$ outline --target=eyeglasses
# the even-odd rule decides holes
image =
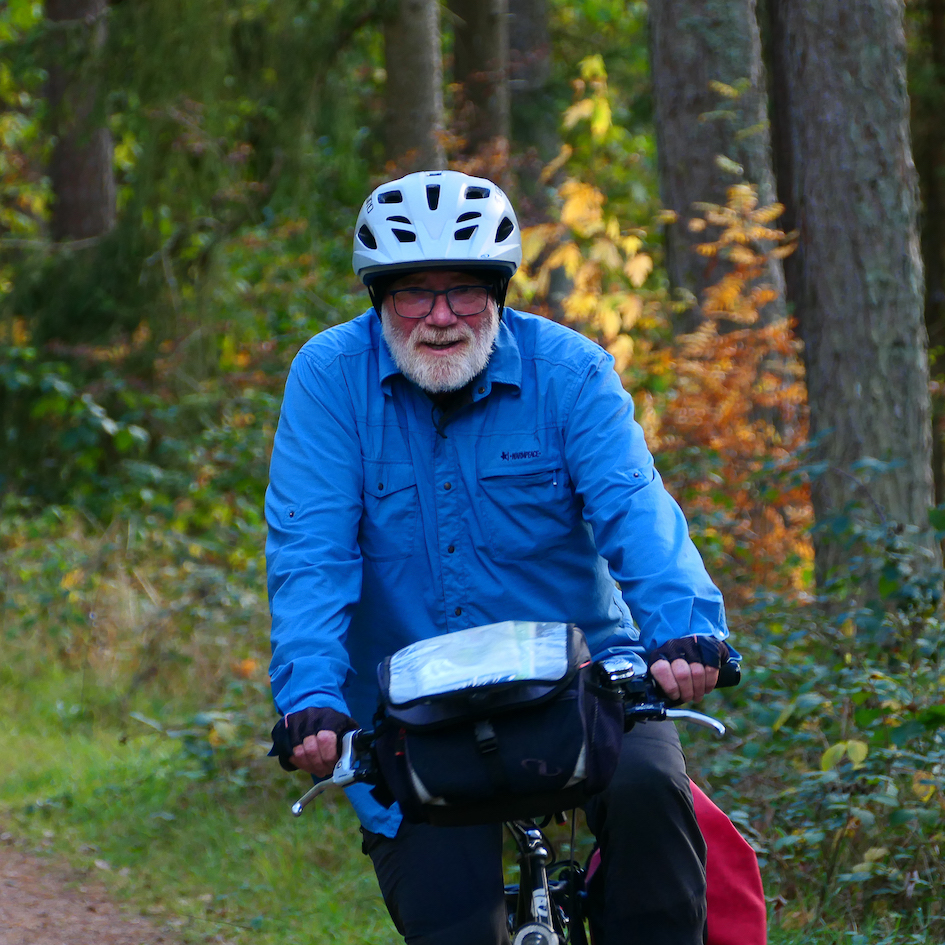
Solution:
[[[446,290],[435,290],[416,288],[406,288],[394,290],[389,293],[395,311],[399,316],[410,319],[421,319],[427,317],[432,311],[438,296],[444,295],[451,312],[458,317],[467,317],[481,314],[487,307],[491,290],[491,286],[481,285],[459,285]]]

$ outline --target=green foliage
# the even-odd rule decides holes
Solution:
[[[940,941],[944,916],[938,891],[945,879],[941,846],[945,833],[945,677],[942,670],[944,639],[941,615],[926,613],[920,620],[893,609],[885,615],[886,625],[899,629],[896,646],[878,645],[873,625],[875,614],[867,609],[854,613],[826,598],[819,606],[764,602],[739,616],[736,630],[749,670],[741,688],[728,695],[722,715],[734,726],[736,742],[709,755],[703,742],[692,751],[728,813],[751,838],[761,857],[767,895],[776,901],[777,919],[787,927],[815,927],[819,922],[837,928],[874,923],[890,942]],[[885,567],[882,547],[874,551],[878,569]]]

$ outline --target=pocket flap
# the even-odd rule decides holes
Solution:
[[[382,498],[386,496],[416,485],[416,475],[413,465],[409,463],[398,463],[374,461],[363,459],[364,492],[377,498]]]
[[[480,457],[477,464],[479,479],[505,477],[528,476],[554,472],[563,468],[561,455],[556,452],[544,452],[537,450],[524,450],[517,452],[503,452],[498,457],[492,456],[487,459]]]

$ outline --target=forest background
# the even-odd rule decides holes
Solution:
[[[3,836],[64,855],[192,941],[392,941],[345,803],[331,803],[291,826],[283,808],[304,786],[263,760],[270,724],[262,501],[284,377],[296,349],[315,332],[361,313],[370,303],[349,267],[356,209],[373,185],[417,167],[452,167],[498,180],[511,194],[524,228],[525,264],[513,284],[510,303],[575,326],[612,352],[669,487],[687,511],[695,540],[726,594],[731,624],[748,669],[743,686],[706,706],[732,726],[724,744],[688,737],[693,775],[729,813],[760,854],[774,942],[942,943],[945,681],[942,671],[943,395],[940,347],[945,333],[945,2],[628,0],[367,0],[357,5],[334,0],[9,0],[0,7],[0,612],[2,616]]]

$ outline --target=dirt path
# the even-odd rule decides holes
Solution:
[[[6,841],[0,844],[0,945],[174,945],[174,939],[146,919],[122,913],[107,897],[101,887],[88,877],[65,868],[43,858],[27,854]]]

